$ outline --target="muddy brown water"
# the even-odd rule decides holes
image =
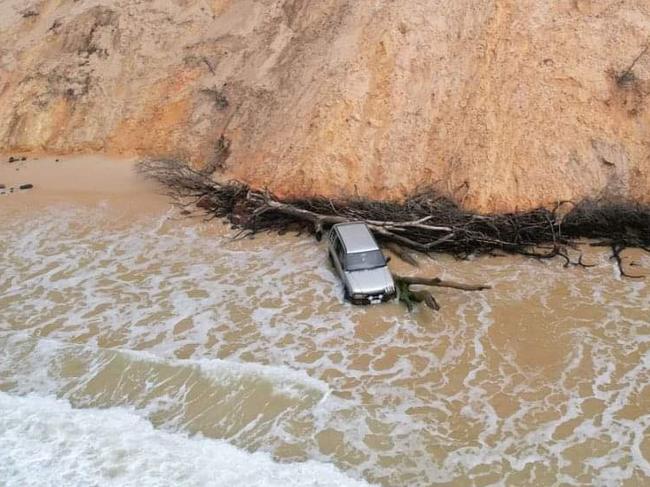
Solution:
[[[419,271],[393,261],[398,270],[493,285],[493,290],[473,294],[443,288],[434,292],[443,309],[436,314],[424,308],[409,312],[397,303],[357,308],[342,301],[342,288],[327,263],[325,247],[306,237],[265,235],[253,240],[231,241],[227,227],[183,217],[131,176],[131,165],[73,159],[62,170],[48,159],[24,165],[22,173],[0,172],[9,185],[22,179],[36,185],[32,191],[0,196],[0,390],[14,397],[59,397],[82,409],[131,408],[160,430],[224,440],[244,450],[269,452],[279,462],[315,461],[332,463],[348,476],[385,486],[482,485],[647,485],[650,469],[650,289],[645,280],[622,279],[604,251],[584,248],[592,269],[563,268],[561,261],[541,262],[514,257],[480,258],[460,262],[446,257],[423,261]],[[627,257],[641,271],[650,266],[649,256],[631,251]]]

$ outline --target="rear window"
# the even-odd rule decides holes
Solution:
[[[361,252],[347,254],[345,257],[345,270],[351,271],[366,270],[384,266],[386,265],[386,261],[380,250]]]

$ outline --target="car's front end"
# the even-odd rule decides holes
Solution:
[[[368,305],[384,303],[390,301],[396,297],[396,293],[393,289],[393,291],[386,290],[385,292],[374,294],[365,295],[361,294],[357,294],[351,295],[349,299],[352,304],[357,305]]]
[[[353,304],[364,305],[386,302],[396,297],[396,290],[393,278],[387,266],[382,266],[377,268],[368,270],[350,271],[345,271],[345,282],[348,298]]]

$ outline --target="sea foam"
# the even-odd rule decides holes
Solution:
[[[410,313],[398,304],[358,309],[342,302],[342,286],[326,263],[326,249],[307,239],[264,237],[260,240],[235,242],[211,234],[209,228],[164,221],[116,222],[110,209],[51,209],[29,219],[9,218],[0,241],[0,329],[11,337],[0,349],[0,387],[14,395],[63,396],[76,407],[127,407],[163,431],[225,439],[240,448],[273,452],[282,458],[334,461],[342,470],[386,485],[424,487],[437,483],[486,484],[497,476],[506,485],[643,484],[650,475],[647,435],[650,419],[644,399],[650,365],[650,296],[647,283],[619,278],[608,255],[585,250],[594,269],[562,269],[562,262],[497,258],[460,262],[441,257],[423,264],[422,271],[445,279],[492,283],[494,290],[476,294],[436,288],[436,296],[444,306],[438,314],[422,308]],[[650,266],[650,256],[641,256],[638,262]]]
[[[281,487],[304,486],[366,486],[370,484],[349,478],[331,465],[314,462],[287,464],[277,463],[266,453],[248,453],[222,441],[170,433],[154,429],[150,423],[126,408],[94,409],[73,409],[68,402],[60,399],[32,395],[20,397],[0,392],[0,477],[6,486],[84,486],[88,485],[125,486],[240,486]]]

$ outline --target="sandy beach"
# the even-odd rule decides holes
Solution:
[[[26,157],[26,161],[19,160],[8,164],[10,155],[0,155],[0,184],[4,185],[6,189],[0,190],[3,208],[34,208],[59,203],[71,203],[83,205],[95,205],[102,200],[111,202],[112,206],[125,210],[131,209],[135,212],[157,211],[169,204],[162,191],[138,176],[135,166],[137,159],[111,159],[100,156],[55,156],[38,158]],[[20,185],[31,184],[34,188],[27,190],[19,190]],[[14,156],[20,160],[26,156]],[[9,192],[13,187],[14,193]]]

